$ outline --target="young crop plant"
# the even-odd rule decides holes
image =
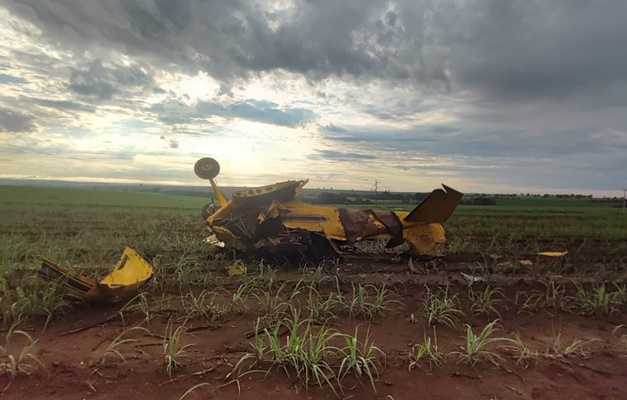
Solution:
[[[35,282],[22,282],[24,283],[16,288],[15,302],[12,306],[12,314],[18,314],[22,317],[32,317],[45,316],[46,320],[42,331],[46,329],[53,316],[63,314],[69,304],[65,299],[58,283],[51,283],[43,288]]]
[[[166,332],[164,336],[163,346],[164,362],[168,376],[172,379],[172,375],[182,364],[181,359],[185,356],[186,350],[194,344],[181,345],[181,337],[185,329],[184,325],[181,325],[174,329],[173,328],[172,320],[170,320],[166,327]]]
[[[585,346],[597,339],[589,340],[584,340],[576,338],[569,344],[564,343],[564,339],[561,331],[554,335],[552,341],[548,343],[546,354],[549,357],[554,357],[575,356],[584,357],[588,354],[585,351]]]
[[[18,319],[19,313],[15,306],[16,302],[14,292],[10,289],[8,281],[2,276],[0,276],[0,321],[6,326],[12,321]]]
[[[144,318],[144,322],[149,330],[152,321],[156,315],[153,309],[152,305],[155,301],[154,297],[148,298],[148,292],[142,292],[129,301],[120,309],[119,313],[122,320],[124,322],[125,313],[129,312],[140,311]]]
[[[489,361],[498,367],[498,361],[504,362],[504,360],[496,351],[489,348],[493,344],[501,342],[511,342],[511,339],[507,338],[493,336],[498,329],[497,324],[498,320],[494,320],[485,326],[479,335],[474,334],[470,325],[466,325],[466,341],[460,352],[456,352],[450,353],[460,356],[460,362],[464,362],[473,366],[482,361]]]
[[[545,287],[543,291],[534,291],[529,295],[522,293],[527,297],[520,310],[521,311],[534,311],[542,309],[552,309],[564,311],[568,311],[572,310],[574,298],[566,295],[566,289],[564,285],[556,284],[554,280],[551,279],[547,282],[541,282]]]
[[[266,263],[264,260],[260,260],[257,264],[259,270],[259,274],[258,279],[267,287],[268,291],[274,286],[277,279],[277,269],[272,267],[271,265]]]
[[[426,295],[423,304],[422,310],[428,321],[428,325],[432,326],[437,323],[442,323],[452,328],[456,328],[459,319],[463,316],[463,312],[458,308],[459,300],[457,294],[453,295],[449,295],[449,286],[447,285],[444,290],[440,288],[438,294],[434,293],[427,287]]]
[[[575,298],[576,307],[584,314],[591,315],[605,315],[617,313],[625,300],[625,288],[616,285],[614,291],[607,290],[604,284],[593,286],[592,290],[586,291],[581,284],[575,284],[577,292]]]
[[[255,338],[251,343],[252,351],[241,357],[227,378],[236,376],[230,383],[237,382],[239,388],[239,379],[248,374],[261,372],[267,374],[275,369],[283,370],[292,382],[298,382],[307,389],[314,385],[321,387],[328,386],[339,398],[339,393],[343,392],[342,381],[349,375],[366,376],[375,389],[374,381],[378,373],[378,361],[375,354],[379,353],[384,356],[367,333],[363,342],[358,340],[359,332],[357,327],[353,336],[340,333],[324,325],[316,326],[314,321],[302,315],[300,309],[291,306],[291,312],[285,314],[284,318],[271,328],[259,329],[262,320],[258,318],[255,328]],[[343,339],[346,345],[341,348],[333,344]],[[242,373],[243,366],[252,361],[247,371]]]
[[[423,335],[424,339],[422,344],[415,344],[413,345],[409,354],[409,369],[410,371],[417,366],[421,360],[426,360],[429,364],[429,370],[434,365],[439,367],[445,363],[445,355],[440,349],[438,345],[436,329],[437,328],[433,327],[433,337],[429,336],[428,337],[425,331]]]
[[[336,310],[340,304],[337,295],[334,293],[330,293],[326,298],[322,298],[319,292],[315,288],[311,287],[308,294],[306,308],[309,313],[309,319],[318,324],[324,325],[336,319],[337,319]]]
[[[113,355],[117,356],[125,363],[127,362],[125,357],[120,348],[122,346],[126,344],[134,344],[138,341],[133,338],[122,338],[133,331],[141,331],[150,334],[150,332],[145,328],[136,326],[121,332],[109,345],[105,350],[103,354],[99,359],[99,363],[104,364],[107,357]]]
[[[261,293],[253,293],[253,295],[261,306],[261,309],[264,313],[263,319],[271,324],[281,320],[290,309],[291,307],[290,303],[282,299],[281,292],[286,286],[285,282],[274,294],[269,291],[265,291]],[[293,292],[291,296],[296,296]]]
[[[375,393],[377,393],[375,385],[375,375],[378,379],[379,374],[377,365],[378,361],[374,354],[378,353],[385,357],[385,354],[377,347],[374,344],[370,337],[370,331],[366,333],[364,340],[360,345],[358,338],[359,334],[358,327],[356,327],[354,335],[344,335],[346,344],[342,351],[344,354],[337,375],[337,380],[340,385],[343,379],[350,373],[354,373],[360,378],[365,375],[369,380]]]
[[[510,341],[511,345],[507,347],[517,352],[516,359],[518,364],[524,363],[526,366],[529,361],[536,361],[540,356],[539,352],[533,350],[525,344],[519,334],[515,333]]]
[[[486,287],[484,291],[479,292],[475,291],[471,285],[467,294],[472,303],[471,310],[475,315],[485,315],[496,314],[500,319],[500,315],[496,308],[497,304],[502,302],[502,300],[496,297],[503,297],[501,289]]]
[[[34,355],[34,347],[37,342],[27,332],[20,330],[15,330],[21,320],[17,320],[11,325],[4,338],[4,342],[0,347],[0,372],[5,373],[10,379],[14,379],[18,374],[29,374],[41,367],[45,370],[46,368],[42,362]],[[21,348],[13,349],[12,342],[16,336],[21,336],[25,338],[26,342]]]
[[[216,293],[205,290],[196,295],[191,290],[186,295],[182,297],[182,305],[186,314],[186,318],[204,318],[212,322],[222,317],[226,312],[226,307],[218,304],[216,301],[217,294]]]
[[[620,332],[622,331],[622,333],[620,337],[619,337],[621,345],[621,351],[627,352],[627,325],[618,325],[613,331],[612,334],[615,335]]]
[[[368,320],[372,319],[376,315],[380,315],[383,311],[391,309],[388,307],[395,301],[388,298],[390,292],[384,285],[379,288],[373,285],[363,286],[359,284],[356,287],[353,283],[352,288],[352,296],[349,298],[341,294],[337,295],[338,301],[351,318],[363,317]],[[374,293],[374,299],[368,294],[368,288]]]
[[[285,315],[282,321],[277,322],[273,328],[263,330],[264,339],[256,335],[253,345],[254,353],[248,353],[240,359],[229,376],[237,373],[236,381],[247,374],[255,372],[263,372],[267,373],[276,368],[282,369],[290,379],[299,382],[307,389],[312,385],[316,384],[321,387],[328,385],[337,394],[337,375],[329,360],[338,359],[342,351],[330,343],[342,335],[325,326],[315,328],[312,321],[302,318],[300,310],[291,307],[291,313]],[[242,374],[240,372],[244,364],[249,358],[254,360],[252,367],[259,366],[257,370],[250,370]],[[283,331],[287,331],[287,337],[283,339]],[[256,329],[260,325],[258,320]]]

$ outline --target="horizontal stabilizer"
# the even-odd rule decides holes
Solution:
[[[443,189],[436,189],[431,193],[403,219],[406,221],[411,222],[436,223],[443,223],[448,220],[463,197],[463,194],[445,185],[442,185]]]

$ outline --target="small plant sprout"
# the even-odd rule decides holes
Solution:
[[[564,357],[573,356],[586,357],[585,346],[598,339],[584,340],[576,338],[569,344],[565,343],[565,341],[561,331],[554,335],[553,339],[548,344],[546,355],[550,357]]]
[[[121,349],[122,346],[128,344],[133,344],[137,342],[137,340],[133,338],[122,338],[133,331],[142,331],[150,335],[150,332],[145,328],[136,326],[123,331],[112,341],[103,354],[99,361],[103,366],[107,357],[113,355],[117,356],[125,363],[127,363],[126,358],[122,352]]]
[[[616,335],[620,333],[619,340],[620,338],[621,347],[621,351],[627,352],[627,325],[620,325],[613,329],[612,335]]]
[[[193,344],[182,345],[181,338],[185,329],[184,325],[180,325],[175,329],[173,328],[172,319],[167,323],[163,344],[164,362],[166,366],[166,370],[169,377],[172,378],[172,374],[182,365],[181,360],[185,355],[186,349],[192,346]]]
[[[363,317],[369,320],[385,311],[390,309],[389,306],[396,301],[388,299],[390,292],[385,286],[377,287],[373,285],[363,286],[359,284],[356,285],[352,284],[352,295],[350,298],[342,295],[337,295],[338,302],[342,307],[348,313],[351,318]],[[374,293],[374,300],[369,293],[369,291]]]
[[[321,324],[326,324],[331,321],[336,319],[337,315],[334,311],[339,303],[336,293],[330,293],[324,300],[315,288],[311,287],[307,299],[307,309],[309,312],[309,318],[316,323]]]
[[[592,315],[605,315],[617,313],[624,301],[624,288],[617,286],[614,291],[607,290],[604,284],[600,285],[594,285],[590,291],[586,291],[581,284],[575,284],[577,292],[575,299],[576,306],[583,314]]]
[[[383,356],[386,356],[378,347],[374,346],[374,342],[370,338],[370,331],[366,333],[364,341],[360,344],[358,340],[359,332],[357,326],[353,336],[345,335],[346,346],[342,350],[344,356],[341,362],[338,373],[338,382],[341,382],[347,374],[353,372],[359,377],[365,375],[369,380],[376,394],[375,379],[375,374],[378,378],[378,371],[377,367],[378,361],[374,354],[378,353]]]
[[[27,332],[20,330],[16,330],[17,325],[21,322],[18,320],[11,325],[4,338],[4,342],[0,347],[0,371],[8,375],[10,379],[14,379],[18,374],[29,374],[40,367],[46,369],[44,365],[34,354],[34,347],[37,342]],[[12,343],[16,336],[23,336],[27,342],[14,351]]]
[[[417,366],[421,360],[426,360],[429,364],[429,368],[431,369],[433,365],[439,366],[443,365],[445,358],[438,345],[437,338],[436,328],[433,326],[433,337],[429,336],[428,337],[425,331],[423,342],[422,344],[415,344],[413,345],[409,354],[409,369],[410,371]]]
[[[226,307],[218,304],[215,300],[217,296],[216,293],[205,290],[196,295],[191,290],[186,295],[182,297],[182,305],[186,314],[186,318],[204,318],[210,321],[214,321],[222,316],[226,313]]]
[[[463,312],[458,308],[458,295],[449,295],[449,286],[447,285],[444,289],[440,289],[438,294],[433,293],[428,287],[423,304],[422,310],[428,321],[428,325],[432,326],[436,323],[442,323],[452,328],[455,328],[460,317],[463,316]]]
[[[539,352],[533,350],[525,344],[519,334],[516,332],[510,342],[512,346],[507,346],[516,352],[516,356],[517,364],[525,363],[525,365],[529,361],[533,361],[537,360],[540,356]]]
[[[471,310],[475,315],[485,315],[496,314],[500,319],[500,315],[496,308],[497,304],[503,301],[496,296],[502,297],[502,292],[500,289],[487,287],[486,289],[480,292],[474,290],[471,285],[468,292],[468,297],[472,303]]]
[[[495,343],[511,341],[509,338],[493,337],[494,333],[498,330],[497,323],[498,320],[494,320],[485,326],[479,335],[474,334],[470,325],[466,325],[466,342],[461,351],[450,353],[460,356],[460,362],[464,362],[473,366],[479,362],[487,360],[498,367],[497,361],[504,361],[502,357],[494,350],[488,348]]]
[[[565,311],[571,311],[574,298],[566,295],[566,288],[560,284],[556,284],[552,278],[547,282],[541,282],[545,286],[544,291],[535,291],[530,295],[523,294],[527,297],[521,308],[521,311],[535,311],[541,309],[553,309]]]

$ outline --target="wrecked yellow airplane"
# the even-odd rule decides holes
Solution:
[[[233,193],[229,202],[214,179],[220,171],[219,163],[211,158],[202,158],[195,163],[194,170],[198,177],[209,180],[217,198],[219,208],[213,213],[208,212],[209,204],[203,208],[203,215],[214,235],[210,241],[222,247],[246,253],[264,253],[277,254],[298,253],[306,257],[320,258],[340,256],[346,247],[352,247],[357,242],[370,239],[387,239],[386,248],[393,248],[407,243],[409,247],[406,254],[416,256],[438,255],[438,245],[445,242],[445,233],[442,224],[448,220],[462,198],[463,194],[447,186],[435,190],[410,212],[359,210],[313,205],[299,200],[298,195],[309,180],[287,181],[265,186],[249,188]]]

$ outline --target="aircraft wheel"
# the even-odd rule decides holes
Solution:
[[[203,206],[201,211],[201,215],[204,220],[208,219],[215,211],[215,205],[211,203],[208,203]],[[211,209],[213,208],[214,210]]]
[[[214,178],[219,174],[220,170],[220,165],[216,160],[212,158],[207,157],[199,159],[195,164],[194,169],[195,174],[202,179],[210,179]]]

